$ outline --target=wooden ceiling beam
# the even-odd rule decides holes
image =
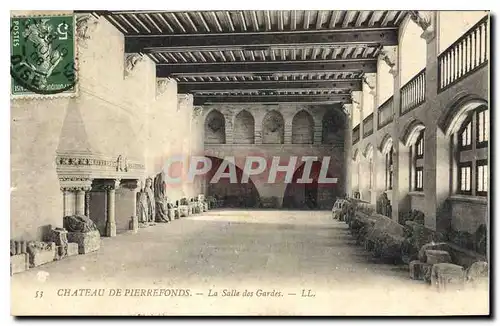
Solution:
[[[362,91],[362,83],[361,79],[346,79],[344,80],[299,80],[295,81],[291,80],[285,81],[260,81],[216,82],[190,82],[186,83],[180,82],[178,84],[178,91],[181,93],[187,93],[203,91],[218,91],[241,90],[254,90],[277,89],[348,89],[354,91]]]
[[[313,103],[317,104],[338,103],[351,103],[351,96],[348,94],[338,95],[334,94],[322,95],[311,95],[299,94],[297,95],[231,95],[194,95],[194,105],[201,105],[213,103]]]
[[[255,61],[250,62],[198,63],[159,64],[156,66],[157,78],[179,75],[195,75],[205,75],[217,73],[221,74],[230,73],[258,73],[266,72],[270,73],[285,72],[312,72],[317,71],[321,72],[336,71],[346,71],[371,73],[376,72],[377,66],[377,59],[359,59],[353,60],[325,60],[303,61],[273,61],[269,62]]]
[[[264,32],[250,33],[228,33],[206,34],[186,34],[164,35],[155,34],[149,35],[125,35],[125,52],[129,53],[140,52],[149,52],[158,49],[186,51],[215,48],[218,50],[224,49],[259,48],[275,46],[309,46],[354,44],[379,44],[383,46],[397,45],[398,32],[396,28],[361,28],[355,29],[347,28],[349,29],[298,31]]]

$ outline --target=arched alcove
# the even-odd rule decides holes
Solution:
[[[247,110],[241,110],[236,116],[234,120],[233,129],[233,143],[238,144],[254,144],[254,136],[255,122],[253,116]]]
[[[322,121],[322,144],[336,144],[340,143],[343,144],[344,140],[345,124],[345,120],[338,111],[334,110],[328,110],[324,115]]]
[[[225,144],[226,140],[225,127],[225,119],[222,113],[216,110],[212,110],[211,112],[207,114],[205,121],[205,127],[204,125],[205,135],[205,144]]]
[[[274,110],[269,112],[265,116],[263,120],[262,127],[262,144],[284,144],[284,119],[282,114]]]
[[[312,117],[307,111],[303,110],[294,115],[292,122],[292,144],[312,144],[314,137],[314,122]]]

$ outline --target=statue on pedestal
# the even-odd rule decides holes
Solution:
[[[154,182],[154,188],[155,206],[156,210],[155,219],[158,222],[165,222],[167,223],[171,221],[168,215],[168,206],[166,192],[166,188],[165,175],[163,171],[156,175]]]

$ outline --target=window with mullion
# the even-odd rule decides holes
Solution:
[[[415,143],[416,153],[416,159],[418,159],[423,158],[424,154],[424,141],[423,137],[424,135],[424,131],[421,131],[421,132],[417,139]]]
[[[472,194],[472,162],[468,161],[470,162],[460,162],[458,165],[458,190],[457,192],[461,194],[470,195]]]
[[[477,161],[476,162],[476,195],[479,196],[487,196],[488,190],[488,179],[489,181],[488,174],[488,165],[487,160],[479,160]]]
[[[478,111],[477,110],[476,121],[476,135],[477,139],[476,148],[478,148],[487,147],[489,138],[489,116],[486,108],[485,108]]]
[[[472,149],[472,116],[471,116],[464,122],[464,126],[459,130],[459,139],[458,146],[460,151],[468,150]]]
[[[415,170],[415,190],[418,191],[423,191],[423,167],[416,167]]]

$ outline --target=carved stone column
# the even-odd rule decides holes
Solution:
[[[60,187],[63,192],[63,216],[74,215],[86,215],[85,202],[85,192],[90,191],[92,183],[92,179],[84,177],[78,177],[70,176],[66,177],[62,176],[64,177],[60,177]]]
[[[86,191],[82,188],[76,190],[75,212],[77,216],[78,215],[85,215],[85,193]]]
[[[286,120],[284,124],[284,144],[291,144],[292,142],[292,121],[290,121]]]
[[[61,189],[63,192],[63,216],[68,216],[73,214],[73,212],[72,207],[70,202],[73,195],[73,193],[67,188],[61,188]]]
[[[103,188],[106,192],[106,236],[111,237],[116,236],[116,228],[115,205],[115,190],[119,187],[120,181],[119,179],[115,179],[111,180],[107,180],[103,186]]]

